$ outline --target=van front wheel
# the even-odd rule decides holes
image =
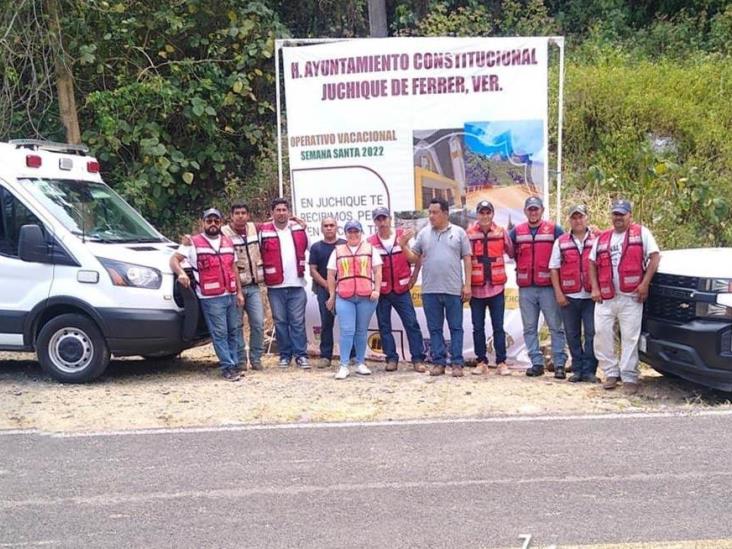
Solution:
[[[45,372],[58,381],[66,383],[81,383],[92,380],[101,375],[108,365],[110,358],[110,353],[105,340],[94,322],[82,315],[76,314],[64,314],[52,319],[42,327],[37,338],[36,347],[39,361]]]

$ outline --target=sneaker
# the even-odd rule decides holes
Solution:
[[[397,371],[398,367],[398,362],[394,360],[388,360],[385,369],[385,371],[390,372]]]
[[[582,375],[578,373],[573,373],[568,380],[570,382],[574,383],[581,382],[583,381],[583,377]]]
[[[322,369],[330,368],[331,366],[331,359],[329,358],[321,358],[318,362],[317,364],[317,368]]]
[[[497,369],[496,374],[500,376],[510,376],[511,372],[509,368],[505,363],[506,362],[502,362],[497,364]]]
[[[488,372],[488,368],[486,363],[481,361],[477,363],[477,364],[473,369],[471,373],[474,375],[483,375],[487,373]]]
[[[241,377],[244,377],[244,372],[246,369],[246,365],[242,366],[238,366],[231,369],[234,372]]]
[[[622,389],[624,394],[629,395],[633,395],[637,394],[639,389],[639,385],[638,383],[628,382],[623,382],[623,384]]]
[[[222,376],[224,380],[228,381],[235,382],[240,380],[240,376],[234,368],[227,368],[222,371]]]
[[[308,361],[307,357],[299,357],[295,360],[297,365],[300,369],[310,369],[309,361]]]
[[[243,372],[247,370],[247,364],[245,361],[244,363],[238,365],[234,368],[239,372]]]
[[[365,364],[361,363],[356,366],[356,373],[360,375],[371,375],[371,371]]]
[[[334,377],[336,378],[334,379],[343,379],[347,378],[350,374],[350,370],[349,370],[348,366],[341,365],[338,370]]]
[[[598,379],[596,375],[594,374],[583,374],[582,379],[584,381],[591,383],[597,383]]]
[[[462,377],[464,376],[463,367],[464,366],[453,365],[452,370],[452,377]]]
[[[533,365],[533,366],[527,369],[526,371],[526,375],[530,377],[534,377],[543,376],[544,374],[544,370],[543,366],[537,365]]]
[[[290,365],[291,359],[289,358],[280,358],[278,364],[279,368],[288,368]]]
[[[619,378],[617,377],[611,376],[606,379],[606,380],[603,384],[603,389],[608,390],[612,390],[616,388],[618,384]]]
[[[437,376],[444,375],[445,371],[445,366],[441,365],[434,365],[430,368],[429,372],[429,376]]]
[[[555,366],[554,377],[556,379],[565,379],[566,375],[565,370],[563,366],[557,366],[556,368]]]
[[[426,369],[425,365],[421,362],[415,362],[413,365],[414,371],[418,373],[425,373]]]
[[[262,371],[263,369],[263,364],[259,361],[253,361],[255,362],[251,362],[250,367],[251,365],[251,370],[258,371]]]

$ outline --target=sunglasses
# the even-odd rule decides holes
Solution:
[[[206,224],[214,224],[218,225],[221,224],[221,220],[218,218],[208,218],[204,220],[205,225]]]

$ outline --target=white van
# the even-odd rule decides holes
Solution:
[[[19,140],[0,144],[0,351],[35,351],[43,369],[61,382],[84,382],[99,376],[108,365],[111,354],[118,356],[139,355],[150,357],[172,356],[187,348],[206,341],[207,334],[193,292],[180,290],[168,265],[169,256],[177,246],[163,236],[101,180],[99,162],[87,155],[86,147],[32,140]]]
[[[644,308],[643,325],[639,345],[641,359],[663,374],[680,377],[699,384],[725,391],[732,391],[732,248],[700,248],[662,251],[659,268],[652,281],[649,296]]]

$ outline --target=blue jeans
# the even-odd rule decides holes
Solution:
[[[544,358],[540,350],[538,335],[538,324],[539,314],[542,313],[549,329],[551,337],[551,349],[553,362],[556,367],[564,367],[567,357],[564,349],[565,345],[565,336],[561,319],[560,307],[556,301],[553,288],[549,286],[543,287],[533,286],[519,288],[519,303],[525,341],[532,366],[544,368]]]
[[[305,326],[306,293],[304,287],[268,288],[268,294],[276,331],[276,337],[281,359],[290,360],[293,356],[298,358],[307,356],[307,342]]]
[[[241,311],[237,308],[235,295],[231,294],[222,296],[200,300],[201,308],[212,339],[215,352],[219,360],[220,368],[225,369],[232,368],[239,364],[239,350],[243,345],[242,320]]]
[[[446,345],[443,333],[443,325],[446,317],[450,333],[450,363],[455,366],[463,367],[463,308],[460,296],[442,293],[422,294],[423,307],[427,322],[430,335],[430,353],[433,364],[445,366],[447,364]]]
[[[496,364],[504,363],[506,359],[506,341],[504,327],[505,295],[503,292],[495,296],[487,298],[471,298],[470,303],[473,331],[474,351],[479,362],[487,363],[486,353],[485,314],[487,307],[489,311],[491,322],[494,346],[496,355]]]
[[[376,311],[383,350],[386,356],[387,361],[398,361],[399,357],[392,331],[391,314],[392,306],[400,317],[407,336],[412,363],[423,362],[425,358],[423,337],[417,320],[410,292],[399,294],[392,292],[380,295]]]
[[[347,366],[352,349],[355,349],[356,364],[364,364],[365,357],[369,322],[376,308],[377,302],[365,297],[355,297],[347,299],[336,296],[336,310],[340,335],[339,340],[340,360],[341,366]]]
[[[327,309],[326,304],[329,297],[329,291],[321,286],[317,286],[316,290],[321,322],[320,347],[320,354],[321,358],[332,359],[334,339],[333,338],[333,330],[335,318],[332,312]]]
[[[593,347],[594,335],[594,302],[590,299],[578,299],[567,297],[569,305],[561,308],[561,312],[568,345],[573,363],[573,371],[581,376],[587,376],[596,374],[598,362],[595,356]],[[582,331],[584,331],[584,346],[582,342]]]
[[[242,289],[245,296],[245,311],[248,317],[248,321],[250,330],[249,349],[249,361],[253,364],[259,364],[264,350],[264,309],[261,297],[260,289],[257,284],[251,284],[243,287]],[[246,363],[246,358],[244,342],[243,336],[237,362],[242,365]]]

